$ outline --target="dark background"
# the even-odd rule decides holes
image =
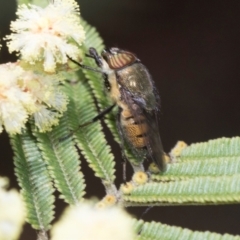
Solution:
[[[240,128],[239,117],[239,78],[240,51],[239,44],[240,40],[239,23],[240,1],[212,0],[208,1],[164,0],[123,0],[119,1],[105,0],[79,0],[82,16],[91,24],[97,28],[108,47],[115,46],[134,52],[148,68],[156,83],[161,96],[161,119],[160,123],[161,135],[164,147],[167,152],[173,147],[177,140],[183,140],[188,143],[199,142],[224,136],[230,137],[239,135]],[[223,233],[240,234],[239,220],[240,216],[240,205],[220,206],[156,207],[143,216],[143,220],[155,220],[164,223],[189,228],[193,230],[212,231]],[[18,187],[13,175],[12,152],[5,133],[0,135],[1,148],[0,175],[11,177],[11,186]],[[0,31],[2,36],[8,33],[9,21],[14,19],[14,1],[0,0]],[[88,189],[88,196],[96,195],[96,188],[99,197],[103,196],[104,190],[98,180],[90,172],[86,182],[92,185]],[[14,56],[8,55],[4,46],[1,52],[1,62],[14,61]],[[139,218],[144,209],[135,208],[129,211]],[[119,147],[108,137],[117,155],[120,155]],[[22,239],[32,239],[31,235],[29,226]],[[63,202],[57,201],[57,208],[62,210]],[[120,157],[116,168],[121,172]],[[86,164],[83,163],[83,169],[88,170]]]

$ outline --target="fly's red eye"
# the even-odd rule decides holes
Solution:
[[[127,53],[118,53],[114,55],[110,55],[108,59],[108,63],[110,68],[113,69],[118,69],[124,67],[133,63],[134,61],[135,63],[136,58],[133,54]]]
[[[130,65],[135,62],[136,62],[137,58],[136,57],[133,53],[116,48],[110,48],[109,50],[105,50],[102,52],[102,56],[104,59],[108,64],[111,69],[116,70],[126,67]]]

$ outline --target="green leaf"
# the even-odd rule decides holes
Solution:
[[[104,46],[103,41],[96,29],[96,28],[88,24],[86,21],[82,20],[82,25],[86,33],[85,40],[84,44],[87,49],[91,47],[93,47],[99,52],[103,50]]]
[[[151,204],[158,205],[171,205],[212,204],[217,204],[236,203],[240,202],[240,175],[232,175],[234,176],[210,177],[200,177],[181,181],[153,183],[149,183],[133,188],[131,195],[127,195],[123,196],[127,206],[138,205],[147,205]]]
[[[166,173],[162,175],[160,174],[152,174],[152,180],[162,181],[173,180],[186,179],[194,177],[207,176],[211,176],[215,177],[220,176],[230,176],[236,174],[240,174],[240,156],[238,157],[227,157],[211,158],[202,160],[200,159],[196,160],[192,160],[176,163],[170,164],[168,165]]]
[[[88,82],[82,76],[81,81],[69,84],[65,84],[64,91],[70,97],[70,101],[68,107],[68,111],[67,115],[69,119],[70,128],[74,130],[78,129],[79,130],[73,132],[76,140],[77,145],[81,150],[82,154],[84,155],[90,166],[94,171],[96,176],[101,178],[106,185],[111,186],[115,178],[114,172],[115,172],[114,166],[115,166],[114,158],[109,147],[102,131],[102,125],[98,122],[93,123],[79,129],[78,126],[88,122],[97,115],[97,112]]]
[[[36,131],[34,133],[38,140],[38,145],[42,152],[44,159],[47,163],[49,172],[54,181],[55,186],[61,194],[61,197],[68,203],[73,205],[78,203],[82,198],[84,194],[84,190],[85,186],[83,176],[80,170],[80,166],[79,157],[73,142],[70,138],[62,140],[60,139],[69,134],[69,130],[67,127],[67,112],[61,119],[59,125],[54,128],[51,132],[45,133],[40,133]]]
[[[196,231],[192,231],[188,229],[179,227],[171,226],[164,224],[153,222],[143,222],[141,219],[140,221],[136,221],[134,222],[135,226],[134,227],[137,233],[139,233],[139,234],[136,239],[139,240],[186,240],[184,239],[191,240],[224,240],[239,240],[240,236],[235,236],[228,234],[221,235],[221,234],[210,232],[208,231],[204,232]]]
[[[26,207],[27,215],[27,221],[31,224],[33,228],[40,229],[45,231],[50,228],[50,222],[52,221],[54,213],[53,208],[54,197],[53,194],[54,190],[52,186],[51,180],[47,170],[47,166],[43,159],[35,138],[28,129],[20,135],[11,136],[11,142],[14,153],[15,174],[16,174],[18,182],[21,188],[21,193],[23,197]]]
[[[192,144],[188,147],[184,149],[183,150],[181,154],[180,159],[182,161],[189,159],[210,158],[225,157],[240,156],[240,137],[236,137],[232,138],[223,138],[212,140],[207,141],[209,142],[198,143]]]
[[[152,174],[152,180],[163,181],[185,179],[196,177],[209,176],[217,177],[222,176],[231,176],[235,174],[240,174],[240,140],[239,136],[234,138],[223,138],[212,140],[206,142],[193,144],[183,149],[180,156],[176,158],[175,162],[168,164],[167,171],[163,174]]]

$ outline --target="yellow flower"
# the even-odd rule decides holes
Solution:
[[[49,109],[47,109],[44,105],[40,105],[39,104],[38,109],[34,114],[33,117],[34,115],[35,124],[38,128],[40,132],[44,132],[49,131],[51,130],[53,126],[57,125],[61,116],[61,114],[57,112],[52,111]]]
[[[120,190],[122,193],[127,195],[131,193],[134,188],[134,187],[133,183],[129,182],[128,182],[124,184],[121,184],[120,189]]]
[[[176,159],[180,157],[182,152],[187,146],[187,144],[183,141],[178,141],[174,147],[175,148],[171,149],[170,155],[169,153],[172,162],[174,162],[179,161]]]
[[[62,79],[61,75],[54,74],[52,75],[46,74],[42,72],[31,70],[26,70],[22,76],[22,77],[18,82],[21,87],[25,92],[30,92],[34,100],[38,103],[47,105],[47,106],[55,108],[56,111],[62,112],[66,110],[66,98],[64,94],[60,92],[59,87],[59,83]]]
[[[148,180],[148,176],[145,172],[141,171],[136,171],[138,172],[135,172],[132,178],[133,182],[138,185],[140,185],[145,184]]]
[[[35,125],[39,128],[40,132],[45,132],[51,130],[52,126],[56,125],[58,124],[58,120],[62,115],[65,110],[66,112],[68,100],[66,95],[60,91],[59,83],[62,79],[62,75],[51,74],[53,75],[43,73],[36,70],[26,70],[22,76],[22,77],[18,82],[24,92],[30,93],[35,104],[35,108],[33,112],[32,111],[35,122]]]
[[[7,132],[11,134],[21,133],[21,129],[25,127],[25,125],[30,115],[34,117],[36,125],[42,133],[43,132],[51,130],[51,127],[57,124],[59,118],[66,109],[68,101],[67,96],[59,90],[59,82],[62,78],[61,76],[56,74],[50,75],[34,70],[25,70],[16,63],[1,64],[0,66],[0,132],[2,131],[4,126]]]
[[[6,191],[5,189],[7,186],[8,181],[4,178],[0,177],[0,239],[7,239],[11,240],[18,239],[19,236],[22,230],[22,226],[24,222],[25,214],[24,206],[19,193],[15,190]]]
[[[11,22],[11,29],[13,33],[7,36],[6,39],[9,40],[8,45],[9,51],[11,52],[15,51],[20,53],[22,60],[26,61],[33,64],[39,61],[43,63],[44,70],[47,72],[56,72],[56,64],[67,64],[68,56],[74,59],[79,59],[80,52],[77,47],[81,45],[85,38],[85,33],[81,25],[79,7],[74,0],[54,0],[45,8],[32,5],[21,5],[17,12],[18,20]]]
[[[68,208],[63,215],[59,222],[54,225],[52,231],[52,240],[64,240],[68,239],[75,240],[113,240],[131,240],[135,239],[134,231],[133,226],[133,222],[130,216],[122,209],[117,207],[103,208],[95,207],[88,203],[81,203],[79,206]]]
[[[0,133],[3,129],[3,124],[6,130],[9,134],[21,133],[21,129],[25,126],[24,125],[28,118],[29,112],[34,109],[34,101],[31,94],[28,92],[24,92],[17,83],[18,79],[22,77],[24,73],[23,69],[15,64],[7,63],[9,64],[4,64],[0,65]]]

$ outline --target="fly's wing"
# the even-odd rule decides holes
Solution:
[[[155,162],[161,171],[165,171],[166,167],[163,148],[162,143],[160,136],[159,128],[158,123],[158,112],[155,110],[150,111],[152,112],[145,112],[144,114],[146,118],[146,120],[148,124],[148,135],[146,139],[146,143],[149,157],[154,162]]]
[[[144,116],[148,129],[147,133],[146,134],[145,142],[147,150],[148,157],[154,162],[155,162],[158,167],[161,171],[165,171],[166,165],[165,161],[163,148],[162,143],[160,136],[158,116],[158,105],[156,105],[154,109],[150,110],[147,110],[142,103],[144,101],[140,98],[134,96],[133,100],[138,107],[143,110],[142,111],[142,116]],[[139,114],[132,109],[133,116],[137,119],[139,119]],[[158,95],[154,96],[156,100],[156,104],[158,102],[157,99]]]
[[[148,111],[144,109],[140,102],[142,101],[141,97],[137,98],[130,95],[132,94],[126,89],[122,88],[121,93],[124,102],[126,102],[133,117],[134,121],[138,124],[141,129],[141,131],[144,135],[145,154],[143,154],[143,149],[132,149],[138,156],[142,157],[145,155],[147,150],[147,156],[158,166],[161,171],[164,171],[165,169],[164,153],[160,137],[158,125],[157,110]],[[147,132],[145,128],[145,123],[147,126]]]
[[[130,149],[133,154],[140,160],[145,158],[146,156],[146,150],[142,148],[136,148],[136,144],[133,143],[133,142],[128,135],[129,127],[134,126],[133,127],[142,121],[142,110],[137,106],[139,105],[135,104],[128,90],[127,90],[122,87],[120,90],[121,94],[122,101],[124,102],[127,107],[127,108],[130,113],[129,118],[134,122],[129,123],[126,127],[121,121],[119,116],[119,126],[120,132],[123,138],[122,138],[127,145]],[[134,132],[134,129],[132,129],[131,132]]]
[[[146,155],[146,151],[136,151],[129,140],[126,136],[126,131],[121,123],[120,116],[120,110],[117,119],[117,124],[120,140],[120,144],[122,156],[123,164],[123,178],[126,182],[126,169],[125,169],[127,160],[132,165],[134,172],[139,170],[142,169],[142,162]]]

